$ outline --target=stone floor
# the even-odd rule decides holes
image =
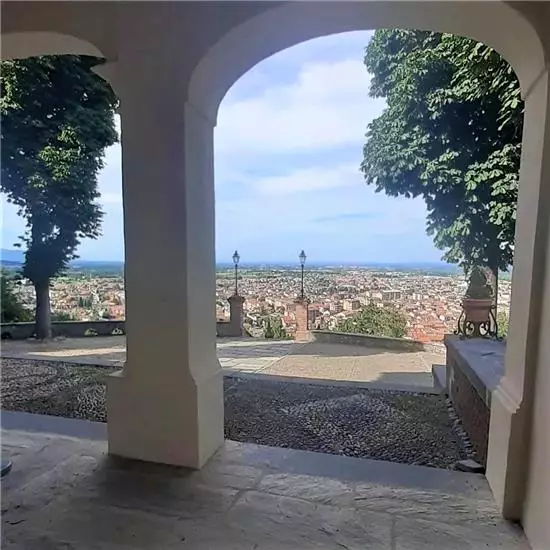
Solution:
[[[445,363],[444,355],[426,352],[411,352],[394,349],[387,349],[330,343],[311,342],[300,347],[270,365],[261,372],[265,374],[323,380],[339,380],[374,383],[381,387],[433,387],[433,378],[431,372],[432,363]]]
[[[291,341],[278,341],[247,338],[235,339],[217,339],[217,351],[221,366],[229,372],[259,373],[279,376],[305,378],[315,380],[329,380],[363,382],[384,387],[401,387],[410,386],[428,388],[433,388],[431,369],[432,363],[445,363],[442,355],[425,352],[408,352],[348,345],[319,343],[302,344]],[[122,366],[126,357],[125,336],[60,339],[46,343],[27,341],[2,341],[2,356],[9,358],[44,359],[85,364]]]
[[[27,340],[2,341],[2,356],[9,358],[58,360],[66,362],[76,362],[80,364],[98,364],[122,367],[126,359],[126,347],[125,336],[110,336],[106,337],[70,338],[61,338],[46,342]],[[285,341],[266,340],[247,338],[224,338],[217,340],[217,353],[222,367],[233,371],[244,372],[258,372],[303,345],[289,340]]]
[[[9,413],[3,420],[2,448],[4,457],[13,460],[13,471],[2,481],[2,548],[6,550],[99,550],[166,550],[173,549],[206,550],[453,550],[525,550],[529,547],[519,529],[501,520],[487,484],[482,476],[413,466],[228,442],[201,472],[107,458],[103,425],[50,418],[44,424],[20,413]],[[66,437],[80,432],[96,439]]]

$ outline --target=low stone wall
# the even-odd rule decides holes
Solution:
[[[399,338],[384,337],[361,334],[346,333],[318,330],[312,330],[311,335],[313,341],[325,343],[354,345],[375,348],[385,348],[397,350],[412,351],[426,351],[426,345],[421,342]]]
[[[216,324],[216,336],[221,338],[226,337],[237,337],[241,335],[241,334],[236,333],[235,329],[233,325],[230,321],[217,321]]]
[[[106,336],[125,334],[125,321],[117,320],[106,320],[102,321],[76,321],[52,322],[52,335],[56,337],[65,336],[63,337]],[[32,338],[34,335],[35,324],[31,322],[27,323],[1,323],[1,335],[2,339],[11,339],[18,340]]]
[[[102,321],[78,321],[52,322],[52,333],[53,337],[61,337],[108,336],[125,334],[125,321],[121,320],[106,320]],[[1,323],[1,338],[5,339],[22,340],[32,338],[34,335],[35,324],[31,322],[27,323]],[[242,335],[237,328],[230,322],[216,322],[216,332],[218,337],[238,337]]]
[[[445,343],[447,350],[446,373],[447,392],[467,434],[471,442],[478,462],[486,467],[489,431],[492,392],[497,387],[504,372],[504,360],[505,346],[502,342],[482,339],[461,339],[456,336],[446,336]]]

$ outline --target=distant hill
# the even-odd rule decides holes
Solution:
[[[413,272],[428,274],[458,274],[463,272],[457,265],[440,262],[419,262],[415,263],[399,262],[390,262],[386,263],[378,262],[365,263],[332,261],[307,263],[307,270],[332,269],[350,269],[359,268],[380,271],[390,271]],[[70,262],[70,269],[77,272],[84,271],[94,273],[98,272],[123,273],[125,263],[121,261],[102,261],[81,259],[79,258]],[[240,265],[241,269],[253,270],[288,269],[298,269],[297,262],[242,262]],[[15,268],[22,265],[24,261],[24,251],[15,249],[0,249],[0,262],[3,267]],[[233,270],[234,266],[232,262],[217,262],[216,267],[221,270]]]

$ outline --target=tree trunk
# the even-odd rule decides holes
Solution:
[[[494,320],[491,320],[491,327],[493,331],[498,332],[498,325],[496,321],[498,310],[497,308],[498,304],[498,276],[499,270],[498,265],[500,264],[496,261],[493,262],[491,262],[486,271],[488,282],[492,289],[493,294],[492,299],[492,307],[494,316]]]
[[[36,298],[35,331],[37,339],[44,339],[51,338],[51,315],[50,298],[49,279],[43,281],[34,283]]]
[[[493,292],[493,306],[496,314],[498,302],[498,275],[499,271],[498,266],[498,262],[494,261],[491,266],[490,264],[486,272],[487,278]]]

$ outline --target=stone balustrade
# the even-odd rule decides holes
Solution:
[[[116,336],[125,334],[125,320],[101,320],[99,321],[74,321],[52,322],[52,337],[73,337]],[[244,298],[232,296],[230,300],[230,321],[220,321],[216,322],[216,337],[240,337],[244,335],[242,323]],[[21,340],[33,338],[35,333],[35,322],[21,322],[17,323],[1,323],[1,339]]]

